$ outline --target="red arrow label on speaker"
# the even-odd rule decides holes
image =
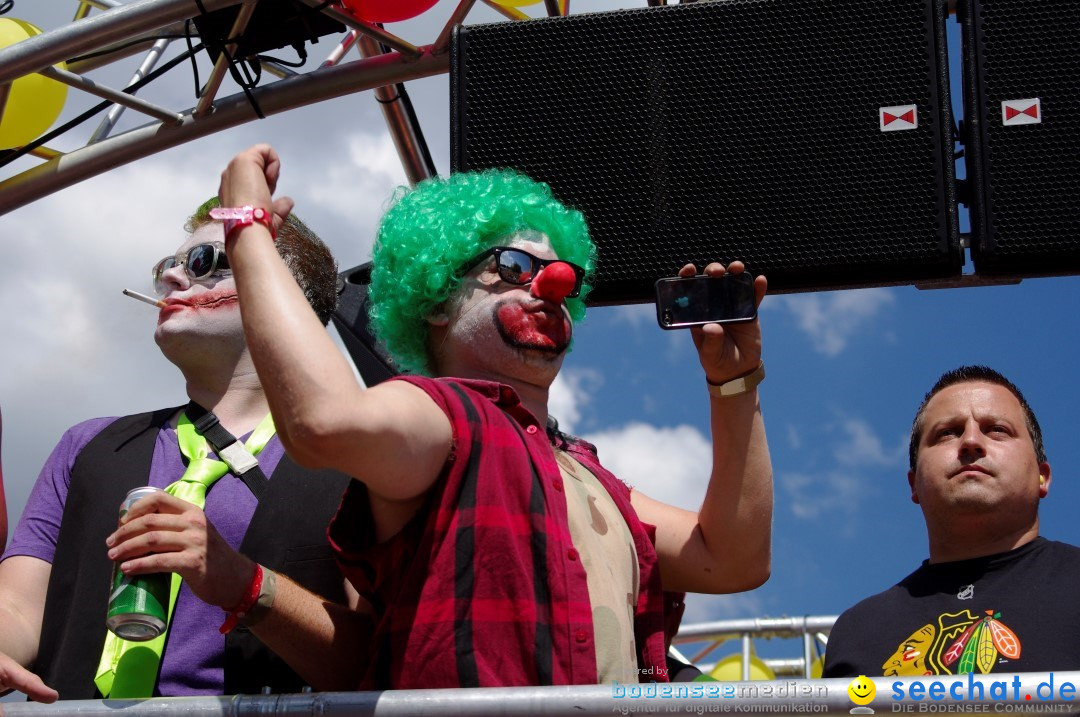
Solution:
[[[1037,124],[1042,122],[1041,102],[1039,98],[1006,101],[1002,101],[1002,125],[1007,126]]]
[[[918,125],[917,114],[917,106],[913,105],[879,107],[879,127],[882,132],[916,129]]]

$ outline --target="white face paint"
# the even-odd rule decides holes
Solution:
[[[168,292],[163,296],[166,306],[159,311],[155,340],[165,356],[174,363],[178,363],[193,352],[199,355],[220,352],[231,361],[245,346],[235,282],[231,276],[212,276],[194,281],[188,277],[183,267],[177,265],[161,275]],[[176,252],[181,253],[198,244],[222,241],[221,225],[217,222],[201,226]]]
[[[551,379],[557,373],[572,336],[572,323],[564,303],[557,304],[534,297],[529,288],[501,280],[492,259],[470,271],[463,279],[461,287],[448,303],[448,324],[441,345],[436,351],[441,364],[506,374],[543,372],[551,374]],[[552,259],[557,258],[546,235],[532,231],[519,233],[500,241],[498,245],[520,248],[539,258]]]

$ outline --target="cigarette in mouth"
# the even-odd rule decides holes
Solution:
[[[127,296],[159,308],[163,308],[167,305],[165,302],[128,289],[123,289],[122,293]]]

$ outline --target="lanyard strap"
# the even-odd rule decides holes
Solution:
[[[219,458],[229,466],[230,471],[244,482],[258,501],[265,496],[268,481],[253,454],[257,454],[274,434],[275,430],[270,413],[265,417],[249,438],[247,448],[221,425],[216,415],[192,400],[184,409],[184,413],[192,423],[199,434],[203,436],[214,449]]]

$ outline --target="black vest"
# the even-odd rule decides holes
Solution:
[[[100,698],[93,681],[106,636],[105,620],[112,562],[106,556],[105,538],[116,528],[119,506],[129,490],[146,484],[158,432],[177,407],[118,419],[90,441],[74,462],[46,598],[40,644],[34,671],[65,700]],[[314,472],[299,467],[286,455],[281,459],[244,535],[239,552],[332,601],[344,604],[343,579],[334,562],[326,535],[327,527],[337,508],[348,477],[332,472]],[[224,694],[258,693],[266,685],[276,693],[299,692],[305,682],[243,626],[225,636]]]

